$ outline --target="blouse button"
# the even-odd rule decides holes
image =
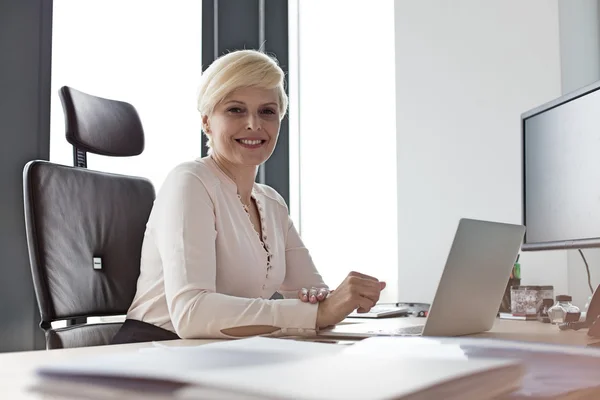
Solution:
[[[265,240],[266,242],[267,238],[267,235],[265,235],[267,234],[263,235],[263,240]]]

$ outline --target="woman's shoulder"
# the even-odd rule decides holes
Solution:
[[[173,167],[167,177],[179,177],[183,175],[192,176],[196,178],[203,183],[208,184],[218,183],[218,178],[207,164],[206,160],[203,158],[199,158],[183,162],[182,162]]]
[[[283,208],[287,211],[288,207],[283,197],[273,188],[267,185],[263,184],[255,183],[255,191],[259,193],[268,201],[279,206],[279,207]]]
[[[209,193],[213,190],[215,186],[219,184],[219,179],[202,158],[198,158],[198,159],[182,162],[178,164],[169,171],[163,184],[161,189],[166,190],[189,190],[199,186],[204,186]]]

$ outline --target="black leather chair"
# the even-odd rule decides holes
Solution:
[[[108,344],[123,323],[87,323],[87,317],[125,315],[135,294],[140,262],[141,248],[147,221],[155,198],[155,191],[151,181],[141,178],[88,170],[86,152],[115,157],[134,156],[142,153],[144,146],[144,134],[141,122],[135,108],[128,103],[96,97],[64,86],[59,93],[62,102],[66,123],[66,138],[74,147],[74,167],[39,160],[28,162],[24,169],[24,200],[27,241],[34,286],[41,316],[41,327],[45,332],[47,349],[78,347]],[[51,322],[67,319],[70,323],[64,328],[52,328]]]

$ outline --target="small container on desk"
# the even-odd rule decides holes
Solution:
[[[553,306],[548,309],[548,315],[551,323],[557,325],[570,322],[575,322],[579,321],[580,316],[580,312],[579,308],[571,303],[573,297],[566,295],[557,295],[556,298],[556,302]]]
[[[537,316],[538,310],[538,304],[544,299],[554,299],[554,291],[553,286],[520,285],[519,286],[511,286],[511,313],[515,316],[531,316],[534,320]]]
[[[537,307],[537,320],[540,322],[547,323],[551,323],[550,318],[548,314],[548,310],[554,305],[554,302],[552,298],[546,298],[539,301]]]

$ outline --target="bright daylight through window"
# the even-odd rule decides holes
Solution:
[[[394,21],[394,2],[390,0],[367,2],[355,0],[290,1],[290,129],[291,135],[290,160],[291,216],[300,227],[302,236],[326,282],[335,288],[351,270],[357,270],[387,281],[388,287],[382,294],[382,301],[396,301],[397,283],[397,212]]]
[[[59,87],[68,86],[93,95],[128,102],[138,110],[146,135],[145,151],[140,156],[128,158],[106,157],[88,154],[88,167],[92,169],[139,176],[149,178],[158,190],[167,173],[177,164],[200,156],[201,122],[196,107],[196,93],[201,73],[201,0],[168,2],[153,0],[54,0],[51,111],[51,137],[50,160],[72,166],[72,148],[65,138],[64,117],[58,94]]]

